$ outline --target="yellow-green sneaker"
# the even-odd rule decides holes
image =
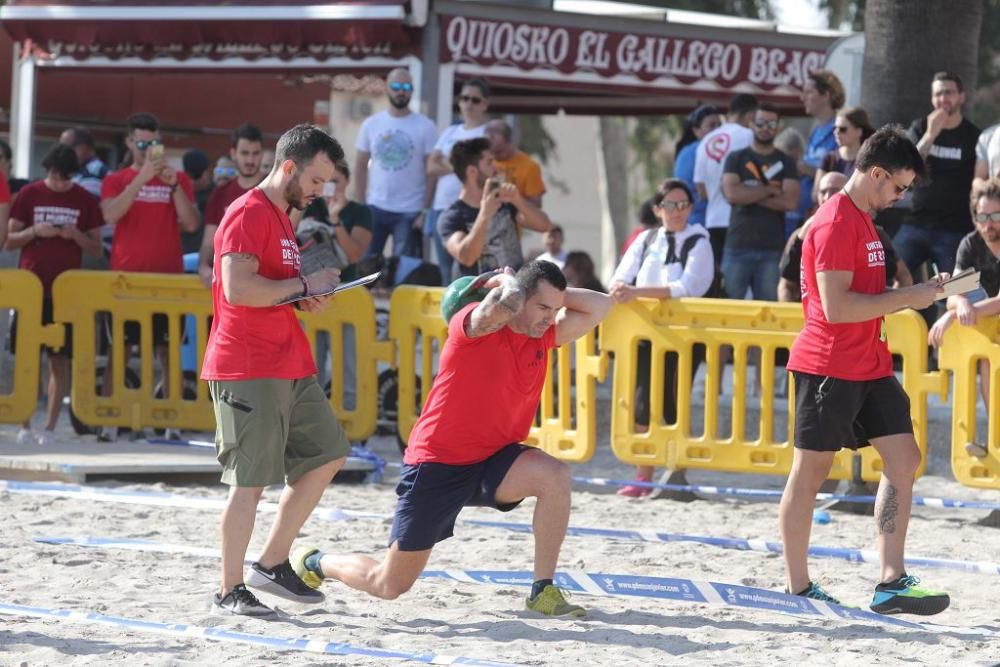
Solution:
[[[567,602],[564,592],[555,585],[549,584],[533,599],[529,597],[526,601],[527,609],[549,616],[558,617],[566,616],[581,617],[586,616],[586,611],[583,607]]]
[[[307,558],[312,555],[320,552],[320,550],[314,547],[299,547],[292,552],[289,561],[296,575],[309,587],[315,589],[319,588],[324,578],[319,574],[307,568],[305,563]]]

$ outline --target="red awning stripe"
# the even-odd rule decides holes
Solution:
[[[133,21],[226,21],[347,20],[388,20],[403,21],[406,17],[404,2],[390,4],[368,5],[361,4],[293,5],[264,5],[246,6],[234,5],[216,6],[196,5],[174,6],[77,6],[55,5],[33,6],[5,6],[0,9],[0,19],[4,24],[26,22]]]

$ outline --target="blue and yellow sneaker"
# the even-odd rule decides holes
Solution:
[[[314,556],[321,556],[322,555],[319,549],[312,547],[299,547],[293,551],[289,560],[292,568],[296,575],[310,588],[315,589],[320,587],[324,578],[321,570],[317,567],[309,568],[310,563],[306,563]],[[313,559],[317,564],[319,559]]]
[[[950,597],[946,592],[930,590],[919,586],[919,578],[904,574],[892,582],[877,584],[875,592],[870,607],[872,611],[883,614],[897,614],[904,613],[920,615],[933,615],[944,611],[950,604]]]
[[[839,600],[829,594],[817,584],[810,582],[807,588],[797,593],[791,593],[786,588],[786,593],[814,600],[821,601],[833,604],[842,604]]]

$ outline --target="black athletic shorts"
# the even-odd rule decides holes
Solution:
[[[424,463],[403,466],[396,490],[398,500],[388,544],[398,543],[399,551],[423,551],[452,536],[455,523],[462,508],[468,506],[492,507],[504,512],[512,510],[521,503],[497,504],[495,497],[497,489],[518,457],[534,447],[511,443],[484,461],[469,465],[453,465],[438,463]]]
[[[869,445],[869,439],[913,432],[909,398],[895,376],[866,381],[853,381],[808,374],[795,371],[794,376],[796,397],[794,447],[815,451],[838,451],[844,447],[855,449]]]

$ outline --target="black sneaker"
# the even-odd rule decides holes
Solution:
[[[800,592],[792,593],[786,589],[786,593],[814,600],[841,605],[840,601],[828,593],[817,584],[810,582],[808,586]]]
[[[287,600],[300,603],[311,604],[321,603],[325,600],[325,596],[321,591],[311,588],[299,578],[287,560],[271,569],[265,568],[257,562],[253,563],[246,582],[249,586]]]
[[[877,585],[870,607],[873,611],[883,614],[895,614],[904,613],[920,615],[933,615],[944,611],[950,604],[950,597],[946,592],[929,589],[919,586],[920,580],[913,576],[904,574],[894,581]]]
[[[213,614],[222,615],[238,615],[256,617],[265,617],[277,615],[275,610],[263,604],[248,590],[244,584],[239,584],[222,597],[218,592],[214,596],[211,610]]]

